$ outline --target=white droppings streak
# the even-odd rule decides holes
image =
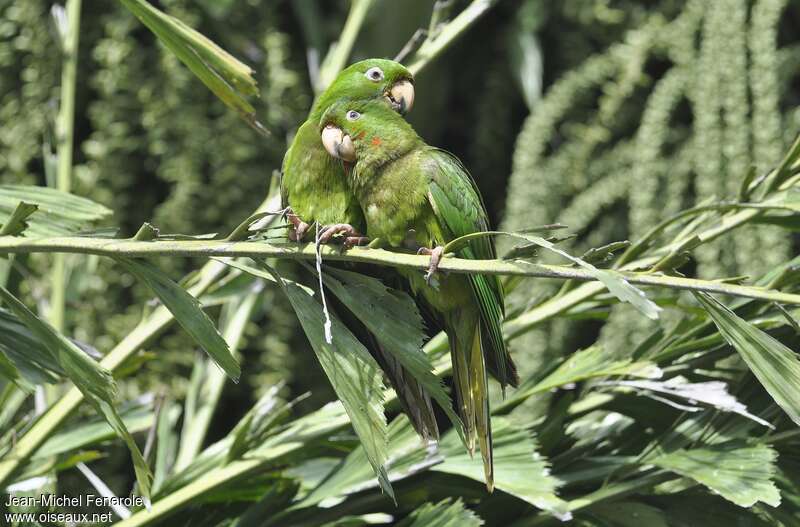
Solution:
[[[324,325],[324,330],[325,340],[328,345],[332,344],[332,323],[326,301],[326,297],[324,292],[322,274],[322,268],[321,245],[319,240],[320,232],[320,227],[318,221],[316,224],[315,244],[316,260],[316,269],[318,274],[319,280],[320,295],[322,300],[323,312],[325,320]]]

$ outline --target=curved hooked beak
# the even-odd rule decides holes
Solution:
[[[385,95],[389,100],[393,109],[403,115],[410,111],[413,105],[415,93],[413,82],[407,79],[395,82]]]
[[[330,155],[348,162],[354,162],[356,158],[354,145],[349,135],[345,135],[341,129],[333,125],[329,124],[323,130],[321,136],[322,142],[325,148]]]

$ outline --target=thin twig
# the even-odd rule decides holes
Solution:
[[[455,39],[461,35],[496,4],[501,0],[474,0],[471,4],[439,31],[435,37],[425,41],[415,54],[411,61],[407,66],[410,72],[415,75],[426,65],[445,50]]]
[[[396,62],[402,63],[410,54],[416,50],[427,36],[428,34],[427,30],[420,28],[419,27],[408,41],[393,59]]]

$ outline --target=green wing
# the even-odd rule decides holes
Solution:
[[[451,240],[471,233],[489,230],[488,219],[482,199],[473,178],[459,160],[451,154],[441,149],[429,148],[430,164],[426,164],[430,176],[429,201],[443,229]],[[492,275],[470,275],[470,283],[474,297],[480,309],[484,341],[489,345],[485,354],[489,369],[503,387],[508,384],[516,387],[519,381],[516,368],[507,350],[502,333],[502,323],[504,316],[504,293],[499,277]],[[465,247],[457,252],[458,257],[470,259],[495,259],[495,252],[489,236],[473,240]]]

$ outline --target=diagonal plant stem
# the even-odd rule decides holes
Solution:
[[[240,459],[223,466],[211,469],[187,485],[154,502],[149,510],[139,510],[129,518],[115,524],[122,527],[130,527],[148,525],[158,523],[196,501],[198,497],[220,488],[232,482],[275,466],[282,458],[300,450],[307,442],[333,432],[347,425],[349,420],[344,412],[332,419],[327,419],[323,424],[311,425],[298,436],[298,430],[306,427],[306,423],[312,423],[317,417],[319,411],[297,419],[294,426],[268,440],[269,444],[260,447]]]
[[[56,124],[57,146],[57,168],[56,189],[66,192],[71,191],[74,134],[75,99],[77,75],[78,48],[80,29],[81,0],[68,0],[66,4],[66,31],[62,36],[62,49],[63,53],[59,110]],[[52,273],[52,289],[49,316],[51,322],[58,331],[63,331],[65,322],[65,306],[67,265],[65,255],[58,255],[54,258]]]
[[[224,387],[228,379],[224,372],[220,368],[214,367],[212,359],[206,358],[203,362],[196,364],[195,368],[200,368],[203,372],[203,381],[198,396],[197,406],[193,414],[185,413],[184,422],[180,445],[173,469],[177,472],[189,465],[198,454],[207,435],[211,420],[219,402]],[[224,324],[223,335],[235,358],[239,356],[238,349],[243,336],[246,324],[256,306],[261,288],[255,288],[250,292],[226,305],[223,311],[227,315]]]
[[[472,26],[483,15],[501,1],[499,0],[473,0],[473,2],[435,35],[423,42],[407,65],[412,74],[416,75],[422,68],[439,55],[459,36]]]
[[[368,12],[374,4],[374,0],[352,0],[351,7],[339,40],[332,44],[329,52],[322,64],[315,89],[316,93],[321,93],[333,81],[336,76],[344,67],[350,55],[353,46]]]
[[[603,287],[596,283],[585,283],[566,294],[552,298],[527,311],[505,325],[508,338],[514,338],[524,333],[533,327],[568,310],[582,302],[587,301],[603,291]],[[749,222],[764,212],[763,208],[746,208],[722,217],[719,223],[697,234],[700,243],[708,243]],[[626,251],[614,266],[615,269],[624,270],[642,269],[657,262],[663,255],[671,252],[683,243],[684,239],[676,239],[660,248],[653,250],[651,254],[634,261],[630,261],[638,252],[634,254]],[[781,185],[780,190],[786,190],[795,186],[798,182],[791,180],[787,180]],[[644,248],[644,244],[635,244],[628,249],[639,248]],[[649,238],[655,238],[657,231],[645,235]],[[660,224],[663,229],[671,223],[670,222],[666,221]],[[792,151],[800,151],[800,147],[793,147]],[[800,146],[800,136],[795,144]]]
[[[36,421],[7,454],[0,461],[0,488],[4,488],[11,480],[16,471],[71,414],[85,400],[83,395],[74,385],[70,390],[43,414]],[[100,365],[113,372],[135,353],[154,339],[173,322],[174,317],[164,306],[160,306],[105,356]],[[226,266],[218,262],[211,261],[203,268],[196,284],[187,290],[194,296],[200,295],[226,272]]]

